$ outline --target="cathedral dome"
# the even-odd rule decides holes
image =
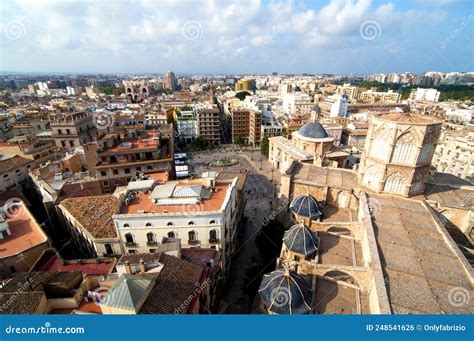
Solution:
[[[303,277],[295,272],[283,269],[279,269],[268,274],[264,275],[262,282],[259,289],[259,294],[265,306],[271,313],[280,314],[306,314],[312,310],[310,306],[312,301],[313,294]]]
[[[290,205],[290,209],[295,215],[300,216],[306,218],[316,219],[322,216],[322,214],[320,210],[317,202],[312,196],[308,195],[300,195],[294,199]]]
[[[317,242],[312,232],[306,227],[302,224],[296,224],[286,231],[283,238],[283,241],[285,245],[290,251],[308,256],[318,251]]]
[[[329,137],[329,136],[324,128],[320,123],[316,122],[306,122],[298,131],[299,135],[306,138],[316,139],[320,139]]]

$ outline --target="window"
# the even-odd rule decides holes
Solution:
[[[208,223],[211,225],[217,224],[216,223],[216,221],[214,220],[212,220]]]
[[[170,238],[175,238],[176,237],[175,232],[171,231],[167,233],[169,239]]]
[[[104,188],[105,187],[109,187],[109,181],[103,181]]]
[[[169,221],[167,222],[167,226],[174,226],[173,222]]]
[[[153,225],[149,222],[147,222],[145,226],[147,227],[151,227]]]
[[[149,249],[149,253],[156,253],[156,249]]]
[[[194,225],[196,224],[192,221],[189,221],[188,224],[190,226]]]
[[[212,229],[209,233],[209,239],[212,241],[216,241],[217,239],[217,231],[213,229],[213,231]]]
[[[136,252],[136,250],[132,249],[128,250],[128,253],[131,254],[135,254]]]
[[[104,244],[105,250],[107,255],[113,255],[114,253],[113,249],[112,244],[108,243],[106,244]]]
[[[189,242],[193,242],[197,241],[196,232],[194,231],[190,231],[188,234]]]
[[[132,235],[133,234],[128,233],[126,234],[125,235],[126,243],[134,243],[134,239]]]
[[[384,191],[387,192],[393,193],[397,193],[399,194],[404,192],[405,186],[405,178],[403,174],[399,172],[394,172],[387,178]]]
[[[388,136],[388,134],[384,131],[382,134],[377,137],[371,142],[370,149],[370,155],[375,158],[383,160],[387,160],[387,155],[389,151]]]
[[[392,159],[391,161],[395,163],[403,163],[401,164],[411,163],[414,157],[416,149],[415,142],[412,133],[406,133],[399,137],[399,138],[396,142],[393,153]]]
[[[101,171],[101,176],[106,176],[107,174],[107,172],[105,171]]]
[[[127,223],[126,223],[122,226],[125,228],[129,228],[131,226]]]
[[[130,173],[130,169],[129,168],[125,168],[124,170],[125,174],[129,174]]]
[[[113,172],[114,175],[118,175],[119,173],[120,172],[116,169],[114,169]]]
[[[150,232],[148,234],[147,232],[147,236],[146,234],[148,244],[152,244],[156,243],[155,237],[154,233]]]

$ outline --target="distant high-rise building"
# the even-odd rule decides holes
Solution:
[[[166,75],[164,79],[164,87],[167,89],[176,90],[177,88],[177,80],[174,73],[175,72],[169,71]]]

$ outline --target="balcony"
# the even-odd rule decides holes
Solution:
[[[147,241],[146,245],[149,246],[154,246],[158,245],[157,241]]]
[[[214,238],[216,239],[209,239],[209,243],[212,244],[220,243],[220,239],[218,238]]]
[[[188,240],[188,244],[191,245],[196,245],[200,244],[200,241],[198,240]]]
[[[135,242],[126,242],[125,245],[127,247],[138,247],[137,243]]]

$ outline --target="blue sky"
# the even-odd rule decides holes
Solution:
[[[0,71],[139,73],[161,73],[171,69],[178,73],[292,73],[353,73],[449,71],[473,71],[474,2],[470,0],[427,0],[397,1],[346,0],[304,1],[214,0],[208,1],[155,1],[141,0],[119,1],[110,0],[102,1],[2,0],[0,4],[1,22]]]

